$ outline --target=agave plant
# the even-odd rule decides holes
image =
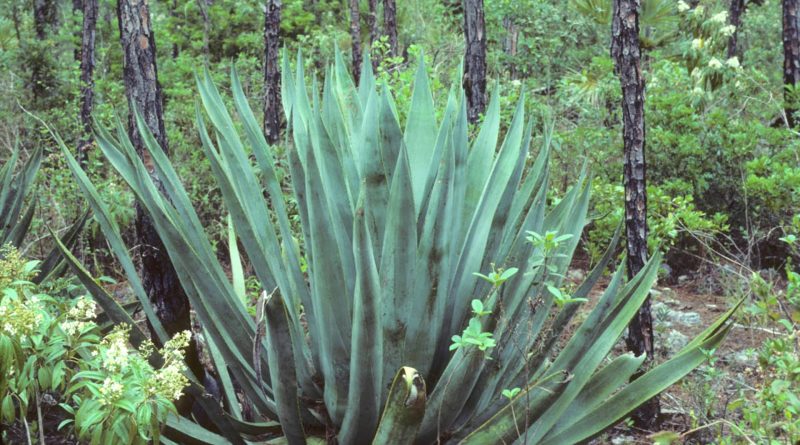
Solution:
[[[562,282],[586,220],[590,186],[586,174],[555,204],[548,205],[548,134],[534,159],[530,149],[533,125],[526,123],[522,99],[498,149],[500,126],[499,95],[496,91],[476,138],[470,141],[463,93],[451,90],[441,122],[437,122],[424,64],[420,63],[404,128],[399,121],[392,96],[385,86],[377,84],[366,59],[359,88],[355,87],[339,54],[321,86],[308,88],[300,59],[293,77],[284,57],[283,100],[291,138],[287,151],[295,216],[274,171],[274,150],[266,143],[235,71],[231,75],[232,114],[207,73],[198,77],[197,129],[235,231],[265,292],[254,319],[247,310],[239,267],[229,279],[221,266],[177,174],[140,117],[137,122],[167,194],[160,193],[118,121],[115,135],[98,125],[97,144],[151,216],[200,321],[221,381],[223,405],[198,397],[216,426],[205,429],[185,418],[172,418],[165,437],[184,443],[237,443],[278,435],[291,445],[328,440],[346,444],[512,443],[569,444],[596,435],[698,366],[728,332],[730,311],[677,355],[629,384],[644,358],[626,354],[613,358],[608,356],[657,277],[658,255],[638,275],[624,284],[624,269],[619,267],[597,303],[568,339],[561,336],[613,258],[618,234],[599,264],[579,287],[570,292]],[[93,186],[62,143],[62,149],[159,337],[163,334],[115,226]],[[119,322],[133,322],[73,258],[71,264],[109,314]],[[236,396],[243,395],[259,420],[246,422]],[[299,217],[299,234],[292,230],[292,217]],[[134,343],[145,337],[134,329]]]
[[[0,168],[0,247],[8,243],[19,249],[31,227],[36,209],[36,200],[29,200],[30,195],[34,188],[34,181],[41,165],[43,150],[39,148],[35,149],[17,171],[20,160],[21,151],[17,146],[12,152],[11,156]],[[47,277],[57,275],[63,268],[60,252],[54,248],[50,252],[46,258],[38,267],[39,271],[33,281],[39,283]],[[61,240],[65,245],[71,245],[75,242],[87,219],[89,214],[87,213],[81,217],[66,231]]]
[[[34,204],[27,205],[26,198],[33,185],[33,181],[41,164],[42,150],[38,149],[34,151],[21,168],[19,172],[15,171],[19,162],[21,151],[16,147],[12,152],[11,156],[0,169],[0,246],[7,243],[20,247],[33,219],[35,208]]]

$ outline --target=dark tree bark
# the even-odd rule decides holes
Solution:
[[[177,0],[172,0],[169,4],[168,9],[168,13],[171,18],[176,21],[178,20],[176,11],[178,7]],[[180,49],[177,42],[173,41],[171,51],[172,58],[174,59],[178,57],[180,53]]]
[[[796,101],[798,94],[789,94],[791,90],[796,89],[798,81],[800,81],[800,24],[798,21],[798,7],[800,4],[800,0],[783,0],[783,33],[784,67],[783,77],[785,89],[785,96],[786,106],[785,111],[789,127],[795,127],[796,123],[795,114],[797,110],[796,106],[792,102]]]
[[[361,36],[359,2],[358,0],[350,0],[350,24],[352,63],[352,73],[354,81],[358,86],[360,78],[360,71],[362,63]]]
[[[464,0],[464,22],[465,44],[464,72],[463,83],[468,105],[468,118],[470,123],[476,123],[486,107],[486,73],[487,69],[486,60],[486,44],[484,10],[484,0]]]
[[[34,28],[37,39],[43,40],[47,37],[48,28],[54,27],[56,23],[57,11],[57,4],[52,0],[34,0],[33,4],[34,8]]]
[[[738,50],[738,34],[741,23],[742,15],[744,12],[744,0],[731,0],[729,8],[729,20],[730,24],[736,27],[729,39],[727,51],[727,57],[730,58],[737,56]]]
[[[73,16],[77,16],[78,14],[82,14],[84,6],[83,4],[83,0],[72,0],[72,8]],[[81,49],[76,47],[74,51],[74,57],[76,61],[81,61]],[[82,35],[80,31],[76,31],[76,36],[79,37]]]
[[[57,5],[54,0],[33,0],[33,7],[34,28],[37,44],[29,48],[27,56],[31,71],[31,92],[35,103],[39,103],[47,97],[48,90],[53,86],[55,82],[49,48],[47,48],[45,40],[50,30],[56,27]]]
[[[265,13],[265,35],[264,92],[264,132],[267,142],[273,145],[278,143],[280,138],[281,112],[281,92],[279,56],[280,46],[279,36],[280,32],[281,10],[282,5],[280,0],[271,0],[267,2]]]
[[[372,54],[372,49],[374,42],[378,40],[380,36],[379,33],[377,17],[377,0],[368,0],[368,4],[369,12],[367,18],[367,22],[369,30],[369,49]],[[376,69],[378,65],[378,59],[371,54],[371,59],[373,69]]]
[[[156,58],[156,47],[147,0],[118,0],[117,9],[121,43],[123,51],[123,72],[125,88],[129,106],[128,132],[135,148],[160,190],[164,193],[163,184],[158,178],[151,159],[136,125],[133,109],[138,109],[160,146],[168,153],[168,146],[163,117],[163,93],[158,80]],[[143,285],[165,330],[171,335],[181,331],[191,329],[189,302],[167,253],[149,216],[144,208],[137,203],[135,223],[136,235],[139,247],[140,273]],[[192,342],[186,356],[190,368],[200,379],[205,374],[197,358],[196,344]]]
[[[383,34],[388,36],[390,57],[399,57],[399,51],[397,24],[397,9],[395,0],[383,0],[384,10]]]
[[[504,43],[504,51],[509,58],[510,59],[508,64],[509,74],[511,79],[516,79],[517,75],[516,68],[516,64],[511,59],[516,56],[518,47],[518,39],[519,35],[517,27],[512,17],[505,17],[503,20],[503,25],[507,33]]]
[[[95,66],[95,38],[98,8],[97,0],[82,0],[83,15],[82,38],[80,55],[81,83],[81,100],[80,119],[82,126],[82,133],[78,148],[78,159],[82,166],[86,167],[88,152],[93,140],[92,133],[92,118],[94,91],[94,85],[93,74]]]
[[[648,257],[647,240],[648,229],[646,217],[647,209],[645,148],[644,83],[641,66],[641,52],[639,36],[639,0],[613,0],[611,55],[615,64],[615,72],[619,76],[622,92],[624,163],[623,179],[625,194],[625,229],[627,244],[627,256],[628,276],[632,279],[644,266]],[[629,325],[626,343],[628,350],[638,355],[646,354],[648,363],[653,361],[653,335],[650,302],[649,296]],[[658,399],[654,398],[639,408],[633,415],[637,427],[653,431],[657,428],[660,409]]]
[[[203,22],[203,56],[206,63],[208,63],[209,59],[209,42],[210,26],[211,26],[209,13],[208,12],[208,4],[207,0],[197,0],[198,6],[199,7]],[[177,57],[177,54],[174,52],[172,57]],[[174,45],[173,51],[176,49]]]

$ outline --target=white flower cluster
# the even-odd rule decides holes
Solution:
[[[716,58],[712,58],[708,63],[708,66],[713,69],[717,69],[722,68],[722,62]]]
[[[705,43],[703,38],[696,38],[692,40],[692,48],[696,50],[699,50],[703,48]]]
[[[725,36],[728,37],[732,36],[735,32],[736,30],[736,26],[732,25],[725,25],[727,26],[723,26],[720,30],[720,33]]]
[[[184,355],[182,351],[189,345],[191,334],[189,331],[182,331],[170,340],[166,342],[162,351],[162,355],[164,359],[164,366],[155,372],[148,388],[149,395],[159,395],[170,400],[177,400],[181,397],[183,390],[188,384],[188,380],[184,374],[186,368],[184,362]]]
[[[105,404],[110,404],[119,399],[122,395],[124,391],[124,385],[121,383],[112,379],[111,377],[107,377],[104,381],[102,386],[100,387],[99,391],[102,396],[100,403]]]
[[[725,24],[727,21],[728,15],[727,11],[721,11],[710,18],[711,23],[712,22]]]
[[[71,336],[79,334],[87,327],[93,324],[90,320],[94,319],[96,315],[96,303],[92,300],[86,297],[80,297],[75,304],[67,313],[67,319],[61,323],[61,327],[64,332]]]
[[[679,12],[685,12],[692,8],[685,2],[686,1],[680,0],[677,5],[677,8]]]
[[[0,320],[3,322],[0,325],[0,334],[16,337],[27,336],[36,331],[43,320],[41,308],[35,303],[30,301],[27,303],[11,297],[0,300]]]
[[[731,68],[735,69],[739,69],[741,67],[739,62],[738,57],[735,56],[730,58],[726,61],[726,65]]]
[[[127,340],[128,328],[115,328],[103,342],[106,348],[103,352],[102,360],[103,364],[109,372],[119,372],[128,366],[130,353],[127,344]]]

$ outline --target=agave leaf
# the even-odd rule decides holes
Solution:
[[[383,332],[381,320],[382,292],[375,260],[364,208],[368,186],[365,182],[362,186],[362,192],[356,214],[353,253],[356,258],[356,283],[355,288],[349,388],[347,407],[339,435],[339,440],[343,443],[367,443],[373,436],[378,424],[383,386]]]
[[[382,320],[384,343],[384,370],[387,382],[392,377],[389,373],[399,368],[404,359],[406,327],[405,323],[407,311],[413,310],[412,301],[415,282],[420,279],[415,269],[417,261],[417,237],[414,200],[410,173],[405,150],[403,149],[396,164],[396,171],[393,176],[386,218],[386,226],[380,259],[380,285],[383,290]]]
[[[390,188],[388,177],[380,149],[379,138],[379,98],[374,91],[369,96],[364,115],[364,119],[359,134],[354,140],[354,146],[362,147],[363,152],[360,156],[360,169],[363,180],[362,189],[366,194],[367,205],[362,209],[366,214],[366,222],[370,230],[370,238],[373,244],[373,249],[376,253],[376,261],[380,263],[383,237],[386,229],[386,211],[389,200]]]
[[[373,445],[394,444],[399,445],[414,444],[419,426],[425,412],[426,402],[426,389],[425,382],[415,369],[408,367],[402,367],[397,373],[393,380],[378,428],[372,443]]]
[[[414,83],[411,104],[404,133],[404,138],[407,148],[415,200],[416,205],[420,205],[424,199],[423,191],[427,181],[433,152],[436,142],[437,128],[433,100],[428,80],[423,54],[420,54],[417,72]]]
[[[281,96],[282,106],[286,122],[292,122],[292,110],[294,103],[294,94],[296,90],[294,83],[287,50],[284,46],[282,53],[281,82]]]
[[[217,374],[218,380],[222,383],[223,394],[226,402],[226,406],[231,413],[233,418],[239,420],[243,418],[237,395],[234,386],[233,381],[228,370],[228,366],[221,354],[212,335],[209,335],[208,331],[204,329],[204,338],[208,348],[209,354],[214,364]]]
[[[58,276],[59,269],[63,264],[63,259],[58,248],[53,248],[43,262],[39,265],[39,271],[33,281],[38,284],[51,277]],[[83,229],[87,221],[91,215],[91,211],[87,210],[78,218],[61,238],[62,243],[68,247],[73,246],[77,240],[80,233]]]
[[[472,218],[465,242],[460,254],[451,286],[451,292],[457,295],[470,295],[477,279],[472,273],[480,268],[483,258],[483,254],[489,234],[494,214],[500,204],[500,200],[514,170],[520,159],[521,144],[524,127],[524,100],[521,98],[516,111],[512,123],[500,152],[493,166],[490,178],[475,212]],[[469,298],[463,298],[453,301],[453,308],[445,316],[445,326],[449,326],[449,332],[458,332],[464,322]]]
[[[380,142],[381,154],[388,179],[392,182],[392,177],[393,173],[396,169],[396,164],[400,151],[405,150],[402,130],[401,130],[395,106],[387,85],[381,85],[380,118],[380,124],[378,128],[380,133]]]
[[[228,233],[228,238],[229,252],[231,267],[232,284],[235,292],[240,298],[244,304],[247,304],[247,300],[244,273],[238,248],[238,242],[230,215],[227,217]]]
[[[495,86],[492,95],[477,137],[472,145],[467,163],[467,177],[469,178],[464,205],[464,223],[469,224],[482,195],[491,171],[491,167],[495,156],[500,128],[500,93],[499,86]],[[465,227],[461,230],[465,231],[469,228]]]
[[[8,235],[8,241],[14,246],[18,248],[20,247],[29,229],[32,222],[36,207],[36,202],[34,201],[29,206],[22,218],[18,220],[12,225],[10,233]]]
[[[591,380],[584,386],[579,394],[562,414],[558,422],[553,426],[553,430],[560,430],[564,424],[568,424],[585,412],[595,409],[612,394],[627,383],[640,367],[647,356],[643,355],[637,357],[629,352],[618,357],[592,376]]]
[[[306,443],[303,427],[300,415],[300,406],[298,398],[298,383],[295,368],[285,364],[294,362],[294,354],[292,350],[292,340],[289,326],[291,322],[286,306],[281,295],[272,294],[265,302],[266,308],[265,314],[267,321],[267,347],[269,355],[269,366],[275,397],[278,418],[282,427],[283,433],[290,445],[302,445]]]
[[[320,348],[320,370],[324,378],[325,402],[333,422],[341,422],[346,404],[349,369],[349,352],[351,337],[351,300],[338,297],[342,295],[349,295],[345,282],[345,275],[340,264],[327,258],[318,258],[314,256],[313,261],[309,266],[312,288],[312,298],[318,332],[320,332],[319,344]],[[330,252],[329,255],[341,257],[338,244],[333,230],[327,201],[321,195],[323,191],[319,179],[321,174],[317,167],[316,154],[312,150],[307,153],[306,182],[305,188],[309,193],[308,197],[310,244],[313,252]],[[352,250],[349,254],[352,259]]]
[[[672,385],[705,361],[707,357],[704,351],[716,348],[722,341],[733,325],[728,322],[724,327],[692,348],[653,369],[637,379],[605,401],[596,408],[570,423],[563,425],[560,430],[554,430],[545,437],[540,444],[544,445],[565,444],[576,443],[591,437],[623,418],[637,407]],[[727,320],[726,316],[720,318]]]
[[[430,381],[435,381],[447,363],[446,358],[449,354],[446,343],[454,332],[447,330],[445,313],[453,297],[449,292],[455,260],[453,255],[457,248],[453,243],[455,235],[452,230],[457,203],[452,199],[455,187],[454,181],[456,177],[454,146],[448,143],[447,150],[440,160],[439,176],[435,182],[423,225],[418,236],[418,243],[413,296],[404,308],[406,332],[404,354],[404,362],[424,372]]]

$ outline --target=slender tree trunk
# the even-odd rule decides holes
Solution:
[[[281,113],[281,91],[279,57],[280,45],[279,36],[280,32],[281,10],[282,5],[280,0],[271,0],[267,2],[265,14],[265,35],[264,92],[264,132],[267,142],[273,145],[278,143],[280,138]]]
[[[387,36],[389,41],[390,57],[399,57],[399,49],[397,25],[397,9],[395,0],[383,0],[384,10],[383,34]]]
[[[178,20],[177,13],[178,4],[177,0],[172,0],[169,4],[168,9],[168,13],[171,18],[176,21]],[[180,49],[176,41],[173,41],[171,49],[171,55],[173,59],[178,57],[180,53]]]
[[[377,0],[368,0],[368,4],[369,12],[367,18],[367,22],[369,29],[369,48],[373,69],[376,69],[379,63],[378,58],[371,54],[374,43],[380,38],[379,33],[377,17]]]
[[[615,64],[615,72],[619,76],[622,92],[624,163],[623,179],[625,192],[625,229],[627,244],[627,255],[628,277],[633,278],[644,266],[648,257],[647,240],[648,229],[646,217],[647,209],[646,182],[644,102],[644,82],[641,66],[641,51],[639,37],[639,0],[613,0],[611,55]],[[629,325],[626,343],[629,350],[638,355],[646,354],[648,363],[653,361],[653,332],[649,296]],[[637,427],[653,431],[657,428],[660,409],[658,399],[654,398],[638,409],[633,415]]]
[[[37,39],[42,40],[46,39],[48,28],[54,27],[56,22],[57,6],[53,0],[34,0],[33,4],[34,8],[34,28]]]
[[[123,51],[123,76],[129,106],[128,131],[133,145],[159,188],[163,192],[163,183],[158,179],[149,154],[145,147],[142,137],[137,129],[133,109],[137,108],[160,146],[168,153],[168,146],[163,117],[163,93],[158,80],[156,58],[156,47],[147,0],[118,0],[117,9],[121,43]],[[144,287],[165,330],[171,335],[181,331],[191,329],[189,302],[167,253],[149,216],[144,208],[137,203],[135,223],[136,235],[140,251],[140,273]],[[186,357],[191,370],[200,378],[205,374],[197,358],[196,345],[193,341]]]
[[[31,53],[28,54],[31,71],[31,90],[34,102],[38,103],[46,98],[49,89],[53,86],[54,80],[50,59],[51,55],[45,41],[49,31],[56,27],[57,4],[52,0],[33,0],[33,10],[34,28],[37,44],[30,48]]]
[[[83,4],[83,0],[72,0],[72,10],[73,16],[77,17],[78,14],[82,14],[84,6]],[[74,57],[76,61],[81,61],[81,48],[76,47],[74,51]],[[76,35],[77,37],[81,37],[81,33],[79,30]]]
[[[486,44],[484,10],[483,0],[464,0],[464,30],[466,43],[465,48],[463,85],[468,103],[468,118],[471,123],[476,123],[486,107],[486,73],[487,69],[486,60]]]
[[[796,90],[797,84],[800,80],[800,24],[798,21],[798,7],[800,4],[800,0],[783,0],[783,33],[784,67],[783,80],[786,88],[785,93],[786,108],[785,109],[787,119],[790,127],[795,127],[796,123],[795,114],[797,110],[795,103],[800,95]],[[790,94],[793,90],[794,94]]]
[[[208,11],[208,6],[207,0],[197,0],[198,5],[203,21],[203,54],[204,60],[207,64],[209,60],[209,45],[210,23],[210,19]],[[175,53],[173,57],[178,56]]]
[[[359,0],[350,0],[350,25],[352,60],[352,75],[357,86],[359,84],[360,72],[362,61],[361,38],[360,21]]]
[[[517,55],[518,41],[518,31],[516,25],[511,17],[505,17],[503,20],[503,25],[507,33],[504,43],[504,50],[509,59],[508,67],[509,71],[509,75],[511,79],[516,79],[516,64],[512,59]]]
[[[81,72],[81,100],[80,119],[82,126],[82,133],[78,148],[78,159],[82,166],[86,167],[88,152],[93,140],[92,133],[92,118],[94,91],[94,83],[93,76],[95,65],[95,38],[98,8],[97,0],[83,0],[81,5],[83,9],[83,18],[80,68]]]
[[[727,58],[736,57],[738,52],[738,34],[741,23],[742,15],[744,12],[744,0],[731,0],[729,8],[729,20],[730,24],[736,27],[729,39],[727,51]]]

